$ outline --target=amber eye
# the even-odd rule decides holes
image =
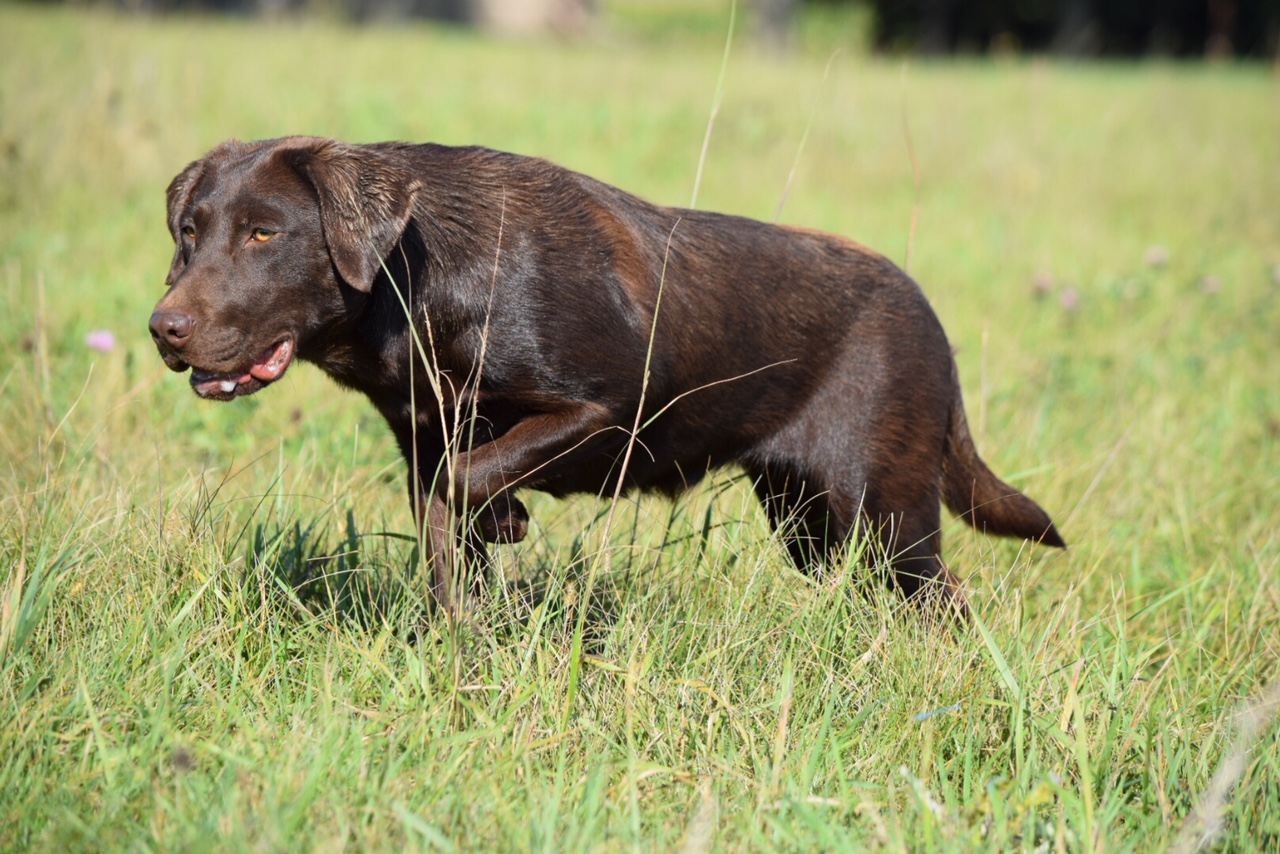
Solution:
[[[261,227],[252,230],[250,237],[255,242],[263,243],[271,239],[278,233]]]
[[[196,236],[196,231],[193,225],[186,225],[181,228],[181,233],[188,239],[194,240]]]

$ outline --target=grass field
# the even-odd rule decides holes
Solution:
[[[414,638],[427,606],[396,447],[370,406],[303,365],[270,391],[225,407],[200,401],[158,360],[144,328],[172,252],[162,207],[167,180],[219,140],[311,132],[359,141],[395,138],[481,144],[547,157],[663,203],[689,204],[721,69],[724,32],[667,42],[614,29],[582,43],[501,41],[416,25],[348,30],[332,24],[144,18],[0,4],[0,816],[0,850],[945,850],[1148,851],[1191,840],[1207,815],[1224,850],[1275,850],[1280,843],[1280,732],[1263,698],[1280,673],[1280,78],[1268,66],[873,60],[855,50],[765,56],[734,42],[698,193],[698,206],[763,218],[783,220],[846,234],[906,263],[930,296],[956,348],[975,437],[989,463],[1053,513],[1072,549],[1052,554],[945,524],[948,562],[968,580],[979,620],[953,633],[859,580],[856,564],[817,584],[793,572],[742,481],[729,471],[679,501],[624,501],[606,532],[604,502],[527,497],[534,522],[529,540],[499,554],[506,581],[456,633],[434,619]],[[114,332],[114,347],[87,345],[93,331]],[[1220,764],[1234,787],[1212,797]]]

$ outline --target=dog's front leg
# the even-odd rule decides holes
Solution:
[[[410,504],[416,515],[422,564],[430,568],[430,588],[437,605],[455,619],[461,616],[464,593],[480,587],[486,579],[488,567],[488,553],[484,542],[472,526],[464,524],[449,502],[448,494],[436,486],[444,457],[444,444],[431,441],[432,431],[426,430],[415,433],[410,425],[393,422],[393,429],[410,470],[408,480]]]
[[[590,402],[561,402],[552,412],[541,412],[523,419],[501,436],[457,456],[451,472],[441,475],[436,491],[449,495],[453,507],[465,502],[466,513],[474,518],[474,528],[485,542],[508,543],[521,541],[527,532],[528,515],[522,503],[511,494],[511,490],[555,478],[559,472],[573,466],[578,454],[615,422],[603,405]]]
[[[468,590],[474,592],[483,585],[488,573],[488,555],[486,546],[476,531],[469,526],[462,526],[441,495],[423,495],[418,503],[418,519],[424,560],[431,568],[431,590],[436,603],[455,620],[460,616],[465,595]]]

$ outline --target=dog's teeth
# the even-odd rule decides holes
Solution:
[[[233,393],[237,385],[235,381],[231,380],[225,380],[221,382],[221,388],[222,392],[229,394]]]

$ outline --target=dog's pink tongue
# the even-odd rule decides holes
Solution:
[[[249,368],[249,375],[263,382],[270,382],[280,377],[289,365],[293,354],[293,342],[290,338],[282,341],[277,345],[265,352],[259,360]]]
[[[202,395],[206,395],[220,391],[226,394],[234,393],[236,386],[249,382],[251,378],[249,374],[233,375],[215,375],[193,374],[192,385],[195,390]]]

